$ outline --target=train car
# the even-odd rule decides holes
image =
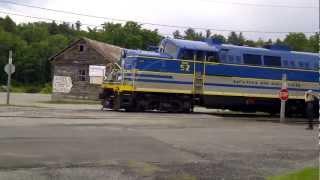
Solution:
[[[211,108],[228,109],[238,111],[246,111],[251,112],[260,111],[275,114],[280,110],[280,101],[277,94],[281,88],[283,75],[287,77],[288,90],[290,94],[287,104],[287,114],[302,114],[305,108],[304,97],[304,92],[311,90],[319,93],[319,58],[318,54],[291,51],[287,48],[280,46],[271,46],[264,48],[256,48],[219,43],[212,39],[205,41],[193,41],[167,38],[161,41],[158,52],[135,50],[125,50],[119,65],[120,69],[115,69],[111,76],[103,85],[103,91],[100,96],[103,101],[103,106],[114,109],[124,109],[130,111],[156,110],[174,112],[192,112],[195,105]]]

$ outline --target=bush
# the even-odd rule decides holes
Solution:
[[[41,90],[41,88],[37,86],[28,86],[30,87],[26,87],[25,92],[26,93],[39,93]]]
[[[45,94],[51,94],[52,92],[52,85],[49,83],[45,84],[45,85],[40,92],[40,93]]]
[[[0,86],[0,92],[6,92],[7,91],[6,86]]]

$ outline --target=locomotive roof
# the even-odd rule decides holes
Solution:
[[[221,49],[231,49],[246,50],[251,52],[260,53],[274,53],[286,55],[292,54],[291,55],[307,56],[310,58],[319,58],[319,55],[315,53],[301,52],[285,50],[278,50],[263,48],[256,47],[240,46],[229,44],[217,44],[201,41],[193,41],[189,40],[175,39],[167,38],[162,41],[164,42],[171,42],[173,43],[180,48],[193,49],[193,50],[214,51],[218,51]]]
[[[206,42],[200,41],[183,40],[181,39],[171,39],[167,38],[169,39],[164,39],[164,41],[171,42],[175,44],[177,46],[181,48],[189,49],[194,50],[211,51],[218,51],[218,49],[214,46],[212,46]]]
[[[161,53],[161,54],[157,52],[152,51],[136,50],[127,49],[125,50],[128,57],[129,56],[143,56],[154,57],[165,58],[169,58],[169,56],[165,54]]]

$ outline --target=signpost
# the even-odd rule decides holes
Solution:
[[[289,93],[287,85],[287,75],[285,74],[283,74],[282,79],[282,87],[280,91],[279,92],[279,97],[281,101],[280,118],[280,122],[285,122],[285,111],[286,101],[287,101],[289,97]]]
[[[12,52],[10,49],[9,53],[9,57],[8,64],[5,66],[4,71],[8,74],[7,87],[7,105],[11,104],[10,103],[10,97],[11,81],[11,76],[15,71],[15,67],[12,63],[13,61],[12,56]]]

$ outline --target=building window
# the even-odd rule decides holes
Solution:
[[[277,67],[281,67],[281,57],[275,56],[264,56],[264,65],[267,66]]]
[[[85,47],[83,46],[85,45],[80,45],[79,48],[79,52],[83,52]]]
[[[83,69],[80,69],[79,72],[78,77],[79,81],[86,81],[87,79],[87,71]]]
[[[248,54],[244,54],[243,56],[244,62],[245,64],[250,65],[259,65],[263,64],[261,62],[261,57],[260,55]]]

